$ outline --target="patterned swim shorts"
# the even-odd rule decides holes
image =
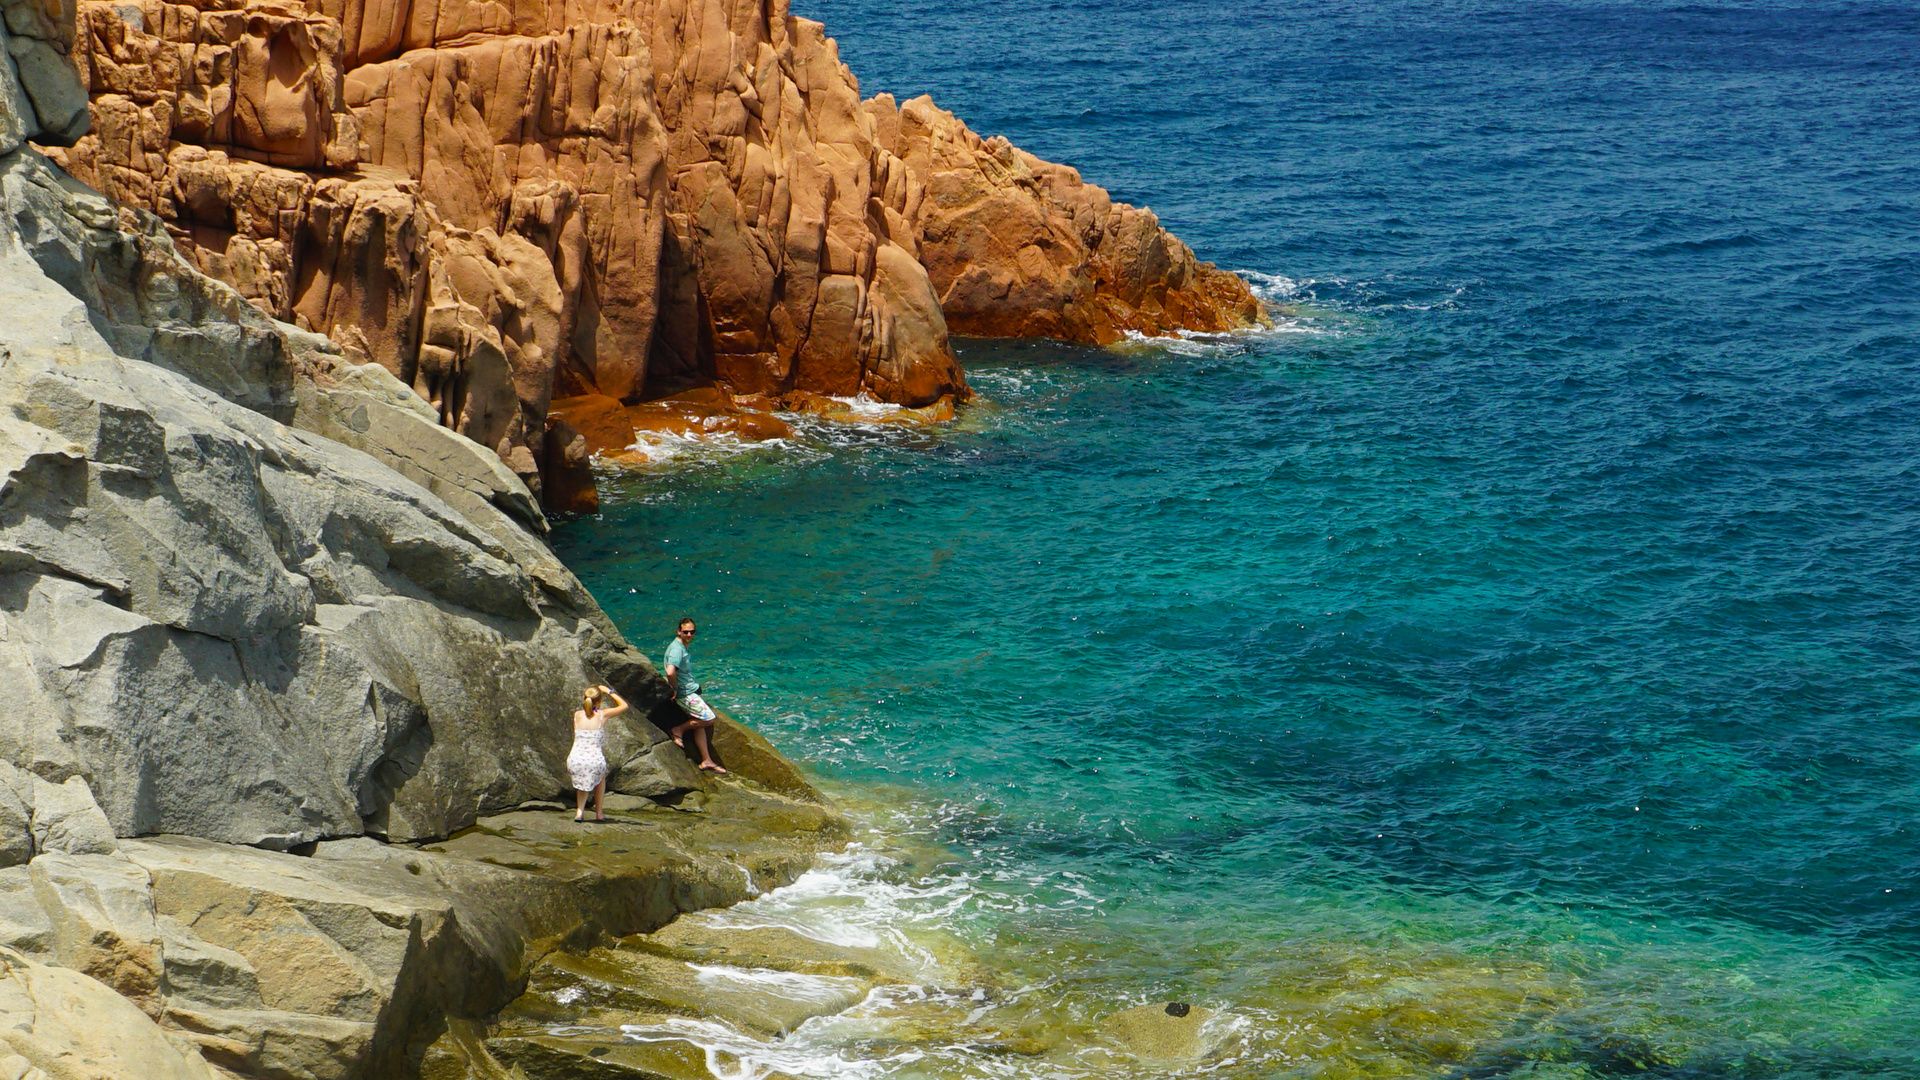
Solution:
[[[691,716],[694,720],[702,722],[715,722],[717,713],[695,692],[678,699],[677,704]]]

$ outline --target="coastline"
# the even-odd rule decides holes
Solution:
[[[1903,619],[1920,601],[1911,543],[1911,245],[1897,99],[1920,26],[1907,11],[1565,8],[1503,11],[1500,35],[1466,9],[1376,4],[1267,23],[1079,0],[1044,14],[1060,38],[982,0],[906,6],[841,29],[875,43],[878,86],[934,86],[978,127],[1092,169],[1240,267],[1230,283],[1141,209],[919,98],[866,97],[820,25],[758,0],[585,0],[565,7],[345,0],[0,0],[0,720],[0,1076],[209,1080],[768,1080],[1481,1077],[1586,1080],[1629,1074],[1780,1080],[1920,1072],[1915,866],[1899,857],[1916,792]],[[609,736],[616,825],[574,826],[554,800],[578,687],[607,681],[646,712],[664,696],[647,627],[699,615],[726,704],[805,758],[835,802],[745,727],[723,728],[734,779],[704,776],[649,723]],[[1231,331],[1251,296],[1280,325]],[[1701,132],[1734,103],[1753,128]],[[982,342],[949,331],[1053,335]]]
[[[1639,898],[1674,885],[1655,861],[1633,863],[1628,892],[1579,887],[1597,872],[1580,857],[1604,830],[1653,828],[1654,794],[1599,791],[1567,818],[1548,814],[1563,792],[1527,782],[1534,762],[1520,754],[1498,784],[1462,789],[1453,778],[1505,761],[1487,723],[1454,730],[1407,706],[1418,740],[1340,706],[1368,674],[1332,669],[1321,721],[1270,705],[1272,691],[1254,672],[1222,671],[1212,701],[1239,701],[1230,727],[1178,738],[1181,694],[1154,689],[1187,670],[1168,610],[1194,619],[1210,641],[1280,640],[1306,671],[1446,639],[1381,568],[1475,523],[1475,508],[1431,509],[1418,543],[1382,544],[1373,522],[1321,529],[1296,523],[1285,565],[1255,572],[1221,559],[1165,579],[1163,560],[1114,559],[1118,548],[1212,534],[1252,512],[1229,501],[1213,516],[1203,498],[1255,486],[1271,461],[1220,463],[1219,445],[1194,430],[1248,404],[1319,414],[1378,390],[1368,380],[1292,370],[1270,353],[1225,354],[1205,365],[1182,356],[990,342],[962,353],[982,400],[940,435],[828,433],[796,450],[694,454],[613,487],[603,520],[559,532],[557,545],[627,622],[697,604],[722,697],[783,743],[802,748],[830,791],[879,792],[881,831],[925,841],[929,854],[843,876],[842,897],[896,898],[911,911],[942,911],[1003,989],[991,1021],[1032,1016],[1055,1054],[1001,1058],[1008,1075],[1068,1075],[1074,1052],[1111,1053],[1101,1020],[1130,1008],[1181,1001],[1245,1024],[1235,1050],[1200,1066],[1230,1076],[1309,1067],[1334,1076],[1428,1076],[1447,1068],[1586,1080],[1628,1066],[1732,1076],[1897,1074],[1917,983],[1898,959],[1835,958],[1794,928]],[[1514,829],[1559,827],[1566,871],[1537,853],[1461,831],[1453,801],[1435,818],[1397,821],[1367,798],[1377,784],[1421,781],[1446,798],[1519,803],[1478,835],[1509,842]],[[852,1019],[813,1023],[798,1042],[709,1031],[713,1043],[766,1064],[805,1045],[822,1071],[866,1037]],[[1356,612],[1311,592],[1276,626],[1272,582],[1313,589],[1332,566],[1383,593]],[[1313,507],[1348,506],[1347,448],[1330,441],[1289,486],[1327,492]],[[1086,514],[1054,521],[1058,504],[1137,508],[1132,525],[1089,534]],[[1205,465],[1187,499],[1169,498],[1159,481],[1188,454]],[[1116,401],[1157,420],[1150,434],[1111,425]],[[1661,750],[1655,773],[1696,762],[1691,742]],[[917,1048],[872,1069],[932,1070]],[[1354,779],[1324,763],[1352,760],[1380,771]],[[1512,738],[1551,741],[1554,729],[1523,726]],[[873,818],[859,795],[846,803],[857,820]]]
[[[719,15],[716,5],[663,5],[650,42],[610,8],[573,21],[446,0],[423,38],[384,9],[191,8],[6,0],[0,71],[0,403],[8,515],[0,521],[0,672],[23,692],[0,705],[0,993],[7,1069],[80,1078],[495,1076],[474,1024],[506,1005],[541,956],[659,928],[683,912],[735,903],[802,875],[810,853],[842,843],[843,826],[796,770],[747,728],[726,725],[715,747],[735,777],[705,777],[643,715],[665,697],[664,681],[548,546],[546,512],[593,502],[580,433],[547,407],[563,391],[634,410],[693,386],[739,423],[727,389],[790,407],[864,418],[869,397],[941,422],[968,393],[948,343],[943,305],[994,318],[996,288],[1031,284],[998,313],[1104,340],[1138,328],[1222,327],[1262,316],[1243,285],[1077,174],[976,135],[926,101],[862,100],[822,27],[773,4]],[[639,707],[608,746],[623,822],[577,827],[545,804],[562,774],[564,716],[578,687],[605,681]],[[658,58],[687,84],[579,81],[582,65],[636,73]],[[470,75],[529,62],[529,94],[475,91]],[[450,116],[420,98],[418,77],[464,98]],[[569,95],[601,96],[610,115],[545,110]],[[460,151],[497,135],[517,108],[524,122],[491,156]],[[994,244],[935,242],[984,228]]]

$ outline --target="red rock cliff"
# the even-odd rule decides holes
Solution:
[[[1261,319],[1258,305],[1236,278],[1202,265],[1147,212],[1116,205],[1071,171],[978,136],[922,98],[898,110],[886,96],[867,103],[820,24],[788,14],[784,0],[205,0],[80,0],[76,60],[91,91],[94,132],[58,156],[78,178],[163,218],[188,256],[272,314],[333,337],[352,355],[384,364],[437,406],[444,423],[488,446],[536,485],[543,457],[549,399],[591,391],[634,402],[717,381],[743,393],[807,390],[922,405],[968,393],[946,333],[1042,335],[1103,343],[1127,330],[1220,329]]]

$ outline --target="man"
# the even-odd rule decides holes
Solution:
[[[696,633],[696,623],[689,617],[679,621],[676,638],[667,646],[664,671],[673,697],[680,708],[688,715],[688,719],[669,730],[676,745],[684,747],[686,735],[690,732],[702,757],[699,768],[721,774],[728,772],[713,759],[710,746],[709,731],[716,722],[716,713],[699,695],[700,684],[693,678],[690,646]]]

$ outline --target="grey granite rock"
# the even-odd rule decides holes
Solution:
[[[0,154],[9,153],[28,139],[48,145],[71,145],[90,129],[87,91],[69,54],[75,31],[77,6],[69,2],[47,3],[34,0],[0,0],[0,94]]]
[[[53,951],[53,934],[51,921],[41,908],[33,887],[31,872],[25,865],[0,869],[0,946],[36,956],[44,961],[50,959]]]
[[[1,1075],[28,1080],[216,1080],[217,1074],[191,1043],[153,1023],[141,1010],[99,981],[71,970],[47,965],[13,951],[0,948],[0,1065]]]
[[[11,37],[4,24],[0,21],[0,154],[10,153],[30,137],[37,129],[37,118],[18,78],[18,74],[8,48]]]
[[[34,854],[32,822],[33,778],[8,764],[0,761],[0,867],[11,867],[25,864]]]
[[[88,97],[70,57],[51,42],[27,36],[12,36],[7,43],[7,49],[26,97],[31,101],[38,127],[35,140],[50,144],[71,145],[90,130]]]
[[[385,372],[339,363],[324,340],[270,321],[228,289],[185,268],[154,221],[118,211],[21,148],[0,161],[0,676],[18,690],[0,702],[0,755],[54,783],[83,777],[116,834],[178,833],[279,848],[368,831],[403,839],[444,836],[489,811],[563,793],[569,718],[580,686],[609,681],[642,707],[615,736],[635,756],[664,739],[640,714],[664,693],[659,679],[536,534],[545,524],[524,486],[492,453],[437,425],[431,412]]]
[[[202,1008],[225,1009],[263,1009],[264,1005],[257,971],[249,960],[239,953],[204,940],[189,927],[171,916],[161,915],[155,918],[163,944],[165,989],[170,1009],[188,1004]]]
[[[542,541],[547,524],[526,486],[491,451],[439,426],[438,414],[378,367],[347,364],[330,341],[268,318],[233,290],[190,269],[153,216],[113,204],[53,167],[24,141],[71,142],[87,117],[69,52],[75,6],[64,0],[0,0],[0,577],[0,1076],[209,1080],[218,1075],[357,1078],[406,1075],[443,1019],[486,1017],[506,1003],[538,952],[659,926],[682,910],[731,902],[797,876],[812,851],[843,836],[830,811],[701,776],[645,717],[665,685]],[[637,706],[609,738],[626,789],[658,794],[703,787],[707,811],[585,829],[563,813],[482,815],[563,793],[570,718],[583,685],[609,682]],[[433,851],[380,843],[368,836],[422,841],[451,836]]]
[[[35,852],[55,852],[76,855],[110,855],[117,851],[118,845],[112,828],[85,781],[75,775],[58,786],[34,776],[31,781],[33,794],[31,832]]]
[[[52,924],[53,956],[61,966],[96,978],[152,1015],[158,1015],[161,1007],[163,946],[155,918],[154,900],[147,871],[124,859],[112,856],[50,853],[39,855],[28,867],[36,900]]]

